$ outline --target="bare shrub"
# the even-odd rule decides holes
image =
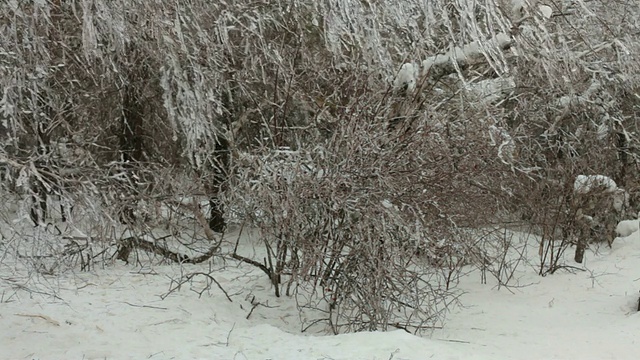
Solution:
[[[466,264],[487,261],[470,229],[488,224],[503,208],[493,192],[491,172],[505,166],[495,159],[482,134],[472,134],[464,130],[477,126],[479,122],[463,120],[455,124],[438,125],[435,116],[424,116],[418,104],[398,97],[386,98],[371,91],[341,109],[342,115],[335,120],[336,127],[330,139],[297,150],[283,149],[243,155],[236,160],[235,176],[231,181],[227,202],[241,207],[247,226],[255,226],[260,230],[259,241],[265,245],[265,261],[256,261],[236,254],[237,258],[258,266],[270,277],[276,295],[298,295],[305,299],[303,306],[319,309],[327,315],[323,319],[333,332],[384,329],[396,326],[415,332],[432,327],[440,322],[449,303],[455,299],[453,290],[458,272]],[[398,102],[404,105],[404,115],[399,117],[397,111]],[[482,165],[488,172],[479,171]]]

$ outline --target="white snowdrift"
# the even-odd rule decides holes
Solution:
[[[274,297],[269,282],[261,271],[245,264],[213,262],[218,268],[212,274],[231,296],[232,303],[215,287],[200,294],[205,278],[184,285],[163,300],[160,296],[167,293],[171,279],[177,279],[182,272],[210,272],[209,263],[198,266],[155,266],[151,269],[119,264],[90,272],[73,272],[54,277],[22,273],[5,256],[0,268],[0,359],[268,359],[289,360],[330,359],[334,360],[517,359],[636,359],[640,329],[640,315],[637,310],[640,270],[640,232],[614,242],[612,249],[586,253],[589,271],[564,272],[541,278],[530,266],[521,266],[513,274],[513,287],[500,289],[489,273],[485,285],[479,270],[467,269],[457,285],[462,294],[460,300],[464,306],[452,308],[444,328],[434,330],[419,337],[399,330],[386,333],[368,332],[335,336],[321,336],[316,332],[300,334],[300,319],[295,299]],[[254,250],[247,238],[242,238],[240,253],[251,254]],[[537,250],[530,247],[528,260],[533,264],[537,261]],[[225,235],[232,244],[240,234],[236,232]],[[526,237],[520,237],[521,244],[527,243]]]
[[[637,219],[633,220],[624,220],[619,222],[616,228],[616,232],[619,237],[626,237],[632,234],[633,233],[638,231],[639,227],[639,221],[640,220]]]

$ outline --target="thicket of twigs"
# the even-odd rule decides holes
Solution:
[[[638,4],[589,1],[418,1],[389,2],[241,1],[222,3],[198,0],[182,4],[145,0],[81,1],[11,2],[0,3],[0,109],[3,175],[3,252],[20,251],[40,270],[55,273],[62,261],[88,269],[99,260],[118,259],[128,261],[133,248],[179,262],[198,262],[224,254],[258,267],[270,277],[276,295],[297,296],[301,306],[325,312],[322,318],[334,332],[396,328],[416,331],[438,325],[449,303],[455,300],[453,289],[462,266],[471,265],[492,273],[502,285],[510,279],[514,265],[505,255],[515,247],[505,227],[539,234],[540,275],[550,274],[565,266],[562,254],[576,244],[578,262],[591,241],[610,241],[614,222],[635,214],[640,188],[637,183],[640,40]],[[256,229],[267,257],[255,260],[233,250],[226,254],[218,236],[229,222]],[[578,175],[602,175],[612,179],[630,200],[617,207],[609,190],[597,188],[576,195],[574,182]],[[169,249],[176,240],[192,251],[190,256]],[[26,249],[15,244],[25,237],[32,239]],[[45,266],[41,259],[51,256],[56,259]]]

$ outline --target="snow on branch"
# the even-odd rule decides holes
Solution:
[[[588,89],[584,93],[577,95],[573,94],[562,96],[557,102],[557,106],[564,108],[568,107],[572,103],[577,105],[589,102],[592,95],[602,88],[602,84],[597,80],[593,80]]]
[[[603,190],[604,192],[613,193],[618,189],[617,185],[614,180],[604,175],[578,175],[574,183],[574,192],[578,194],[586,194],[593,191],[598,190]]]
[[[461,47],[456,47],[443,54],[437,54],[429,57],[422,61],[422,73],[420,73],[420,65],[413,63],[407,63],[403,64],[394,81],[394,88],[398,90],[411,92],[415,89],[418,76],[428,76],[432,77],[441,76],[453,73],[459,68],[479,59],[483,58],[488,48],[504,50],[508,49],[512,44],[512,40],[510,36],[504,33],[500,33],[482,44],[480,41],[474,41]]]
[[[486,104],[496,102],[503,99],[515,89],[516,85],[515,81],[513,77],[503,77],[505,78],[488,79],[475,82],[470,82],[465,85],[465,90],[469,93],[475,95],[481,103]]]
[[[624,214],[625,210],[629,207],[629,202],[630,200],[628,192],[622,188],[618,187],[614,180],[604,175],[578,175],[574,183],[574,192],[577,194],[587,194],[600,191],[604,193],[611,194],[613,202],[612,205],[617,212]]]
[[[394,82],[394,87],[397,89],[409,92],[413,92],[416,88],[416,84],[419,73],[419,65],[411,63],[406,63],[402,65],[402,66]]]
[[[422,76],[426,76],[433,73],[438,69],[435,73],[443,74],[441,69],[451,68],[452,69],[444,72],[453,72],[453,66],[458,65],[458,66],[467,64],[482,57],[486,48],[491,47],[503,50],[508,49],[512,44],[512,40],[510,36],[504,33],[500,33],[487,41],[487,44],[482,44],[478,41],[474,41],[462,47],[456,47],[444,54],[437,54],[429,57],[422,61]]]

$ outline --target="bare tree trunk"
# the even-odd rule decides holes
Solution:
[[[209,217],[209,227],[216,232],[223,232],[226,227],[226,223],[224,219],[224,210],[219,198],[219,196],[222,191],[227,178],[230,152],[228,140],[219,134],[216,138],[216,141],[214,155],[214,173],[210,188],[208,189],[209,195],[210,212]]]
[[[587,241],[584,236],[585,235],[581,233],[577,240],[576,249],[574,257],[574,259],[577,263],[581,263],[583,262],[584,254],[586,247],[586,241]]]
[[[120,222],[124,224],[129,224],[135,222],[136,218],[134,212],[135,207],[134,200],[138,194],[138,190],[136,185],[135,174],[136,163],[142,158],[143,150],[143,118],[142,105],[140,101],[139,95],[136,91],[133,84],[127,83],[123,92],[122,111],[120,122],[121,130],[119,139],[120,143],[120,156],[124,173],[126,174],[126,183],[123,190],[129,193],[125,197],[125,202],[120,210],[119,217]]]

